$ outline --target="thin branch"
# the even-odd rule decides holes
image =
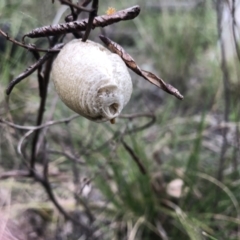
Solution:
[[[25,160],[25,158],[22,151],[22,146],[24,142],[24,140],[30,136],[34,131],[35,130],[31,130],[29,131],[22,136],[18,143],[17,150],[18,154],[24,158]],[[28,167],[29,169],[29,166],[26,162],[26,164]]]
[[[18,148],[18,152],[20,155],[24,155],[22,153],[22,146],[26,138],[27,138],[35,131],[37,131],[48,126],[61,123],[67,123],[68,121],[61,120],[59,121],[52,121],[51,120],[52,124],[48,123],[50,124],[46,124],[38,127],[35,127],[35,129],[29,131],[25,134],[24,135],[20,140],[18,144],[17,150]],[[75,117],[72,117],[71,120],[77,117],[79,117],[75,115]]]
[[[234,42],[235,47],[238,59],[240,62],[240,50],[237,39],[235,27],[236,29],[237,25],[237,24],[235,16],[236,8],[236,1],[234,0],[232,0],[232,7],[231,11],[232,19],[232,27]]]
[[[6,94],[9,96],[14,87],[16,85],[24,79],[30,75],[40,67],[45,62],[52,56],[52,52],[48,52],[37,61],[37,62],[30,66],[22,73],[10,82],[6,90]],[[55,46],[51,49],[61,49],[63,45],[64,44],[59,44]],[[40,97],[43,94],[41,89],[40,94],[41,92]]]
[[[28,170],[13,170],[11,171],[7,171],[0,174],[0,180],[4,180],[10,178],[30,178],[32,177]],[[61,175],[58,173],[50,173],[49,176],[54,177]]]
[[[23,170],[15,170],[6,172],[0,174],[0,180],[1,180],[9,178],[15,178],[26,177],[30,177],[29,171]]]
[[[133,71],[151,83],[165,91],[170,94],[181,100],[183,99],[183,97],[178,90],[169,84],[165,83],[163,80],[152,73],[146,71],[141,69],[136,63],[134,59],[118,44],[114,42],[108,38],[102,35],[98,37],[106,44],[106,45],[112,52],[118,54],[123,60],[127,66],[128,67]]]
[[[49,107],[48,115],[45,119],[46,122],[48,122],[52,120],[53,120],[54,110],[55,112],[57,102],[59,99],[57,93],[53,94],[55,95],[54,98],[51,103],[51,107]],[[37,151],[42,148],[43,147],[41,147],[45,140],[45,135],[46,137],[47,131],[50,129],[47,127],[45,128],[44,128],[38,142]],[[42,150],[41,151],[42,153]]]
[[[71,154],[72,153],[58,151],[56,150],[51,150],[51,149],[46,151],[51,154],[61,155],[66,157],[72,161],[73,161],[79,164],[84,165],[85,163],[84,161],[78,160],[80,159],[76,157]]]
[[[145,129],[146,129],[152,126],[156,121],[156,116],[154,114],[142,113],[144,114],[139,113],[141,114],[124,114],[126,115],[121,114],[118,118],[125,118],[130,120],[135,118],[144,117],[151,118],[151,120],[145,124],[139,127],[134,128],[130,130],[126,130],[125,133],[126,134],[130,134],[142,131]]]
[[[87,156],[94,152],[98,152],[105,147],[112,141],[116,139],[118,139],[126,135],[131,134],[142,131],[150,127],[154,124],[156,120],[156,116],[152,114],[130,114],[126,115],[120,115],[119,118],[125,118],[130,120],[134,118],[141,117],[146,117],[151,118],[151,120],[142,126],[134,128],[130,130],[118,131],[115,132],[112,137],[111,137],[105,142],[99,146],[95,148],[90,148],[92,147],[87,148],[86,151],[81,155]]]
[[[62,123],[68,124],[70,122],[76,118],[80,117],[80,115],[75,114],[69,117],[70,118],[65,118],[60,120],[54,121],[49,121],[41,125],[37,126],[24,126],[15,124],[11,122],[5,121],[7,120],[0,119],[0,123],[6,124],[7,125],[13,128],[21,130],[35,131],[40,129],[48,127],[52,125],[56,125]]]
[[[90,13],[89,14],[88,22],[86,30],[84,35],[82,39],[83,42],[86,42],[88,38],[90,33],[93,26],[93,22],[95,17],[97,16],[98,6],[98,0],[93,0],[92,7],[93,10],[94,8],[94,11]]]
[[[95,217],[92,213],[90,209],[85,201],[85,200],[80,197],[79,196],[78,194],[74,193],[74,195],[76,199],[78,202],[79,203],[83,206],[90,221],[92,223],[94,222],[96,218]]]
[[[14,79],[10,82],[6,90],[6,94],[9,95],[11,94],[11,92],[15,86],[16,85],[22,81],[24,79],[30,75],[38,69],[38,67],[42,65],[45,61],[47,61],[51,55],[52,54],[46,53],[44,56],[39,59],[39,61],[28,67],[24,72],[19,75]]]
[[[47,91],[50,75],[52,65],[53,61],[53,56],[51,56],[48,60],[45,67],[44,78],[43,77],[44,83],[44,88],[43,94],[41,97],[41,99],[38,114],[37,118],[36,125],[41,125],[43,118],[47,96]],[[34,136],[33,136],[31,152],[30,167],[30,171],[34,171],[35,162],[36,158],[36,152],[37,144],[40,132],[40,129],[38,129],[37,131],[36,129]]]
[[[84,7],[79,5],[74,4],[69,1],[63,0],[59,0],[60,2],[61,3],[70,7],[72,7],[78,10],[91,13],[94,12],[95,9],[94,8],[90,9]]]
[[[33,175],[34,179],[40,183],[44,188],[50,199],[54,205],[63,216],[67,219],[71,221],[75,224],[79,225],[85,233],[89,236],[91,236],[93,233],[89,227],[85,224],[72,217],[69,213],[67,213],[64,209],[59,203],[55,197],[54,193],[53,192],[50,184],[48,180],[47,175],[44,179],[40,176],[34,171],[33,170]]]
[[[37,70],[38,81],[39,91],[39,96],[42,97],[43,95],[44,88],[44,84],[43,77],[41,73],[43,64],[40,64],[38,68],[37,67],[38,72]],[[41,57],[39,52],[35,51],[31,51],[36,60],[39,61]]]
[[[118,119],[119,118],[126,119],[130,119],[130,120],[135,118],[146,117],[151,118],[155,117],[155,115],[151,113],[136,113],[132,114],[123,114],[119,115]]]
[[[12,123],[12,122],[7,121],[0,118],[0,122],[9,126],[16,129],[23,130],[33,131],[51,126],[52,125],[56,125],[62,123],[68,124],[68,123],[77,118],[81,116],[77,114],[74,114],[68,118],[60,119],[62,120],[53,121],[49,121],[39,126],[24,126]],[[150,118],[155,121],[156,119],[155,115],[150,113],[136,113],[132,114],[122,114],[117,118],[124,119],[133,119],[137,118],[144,117]]]
[[[78,6],[85,7],[93,0],[80,0],[82,1],[79,0],[77,4]],[[81,13],[82,10],[77,9],[78,14]]]
[[[66,123],[66,124],[77,117],[79,117],[79,115],[75,115],[69,118],[57,121],[51,121],[45,124],[35,127],[27,127],[32,129],[30,130],[23,135],[25,136],[21,137],[21,138],[18,143],[17,150],[20,155],[23,156],[22,150],[22,146],[26,138],[28,138],[33,132],[49,126],[61,123]],[[18,129],[23,129],[23,127],[22,126],[13,124],[5,121],[5,123],[10,124],[8,125],[14,128],[18,127]],[[25,129],[26,131],[26,128]]]
[[[88,24],[88,19],[83,19],[85,20],[71,22],[67,23],[64,23],[51,26],[46,26],[38,28],[35,29],[28,33],[23,36],[23,41],[25,37],[34,38],[44,37],[51,36],[55,36],[67,33],[71,33],[77,31],[86,31]],[[140,11],[140,7],[137,5],[120,11],[119,11],[111,15],[104,15],[95,17],[93,21],[92,28],[99,27],[104,27],[120,21],[123,21],[133,19],[139,15]]]
[[[132,148],[128,145],[126,144],[128,143],[124,142],[123,138],[121,141],[124,147],[135,162],[137,165],[141,173],[145,175],[146,173],[147,175],[147,172],[144,166],[141,162],[139,158],[135,153]]]
[[[37,48],[36,46],[32,45],[27,45],[16,40],[8,36],[8,34],[4,32],[4,31],[0,29],[0,34],[4,37],[9,41],[16,45],[17,45],[31,51],[45,52],[50,53],[50,52],[53,53],[57,53],[61,50],[59,49],[45,49]]]
[[[49,173],[49,161],[47,157],[46,146],[46,142],[45,140],[44,145],[42,150],[43,154],[43,158],[42,163],[43,161],[43,175],[44,179],[48,179]]]
[[[65,17],[65,21],[68,22],[76,21],[78,17],[78,16],[82,11],[82,10],[78,8],[75,10],[73,6],[70,6],[71,11],[71,15],[70,13],[69,15]],[[90,0],[83,0],[80,4],[80,2],[77,3],[77,7],[86,7],[89,3],[90,2],[92,1]],[[73,32],[74,37],[78,39],[82,38],[82,34],[78,32]]]

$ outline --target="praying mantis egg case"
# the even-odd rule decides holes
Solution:
[[[52,78],[57,92],[62,101],[71,109],[81,115],[93,121],[102,122],[115,119],[121,112],[130,99],[132,91],[132,83],[130,75],[126,66],[122,59],[116,54],[112,53],[107,49],[101,45],[92,41],[82,42],[81,39],[74,39],[65,45],[56,58],[53,64],[52,73]]]

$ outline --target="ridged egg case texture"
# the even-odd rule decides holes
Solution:
[[[82,42],[81,39],[75,39],[66,44],[55,59],[52,70],[52,78],[57,92],[62,101],[71,109],[81,115],[93,121],[100,122],[107,121],[116,118],[130,99],[132,91],[132,83],[130,75],[126,66],[122,59],[116,54],[112,53],[107,49],[101,45],[92,41]]]

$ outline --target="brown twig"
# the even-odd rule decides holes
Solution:
[[[47,53],[57,53],[61,50],[59,49],[45,49],[37,48],[36,46],[32,45],[27,45],[16,40],[8,36],[8,34],[4,32],[4,31],[0,29],[0,34],[4,37],[9,41],[16,45],[17,45],[26,49],[30,51],[46,52]]]
[[[139,158],[135,153],[131,147],[122,139],[121,141],[124,147],[135,162],[137,165],[142,174],[145,174],[143,175],[147,174],[147,172],[144,166],[141,162]]]
[[[67,33],[71,33],[75,31],[86,31],[86,29],[88,25],[88,19],[83,19],[85,20],[71,22],[67,23],[64,23],[51,26],[46,26],[38,28],[35,29],[28,33],[23,36],[23,40],[27,37],[34,38],[50,36],[55,36]],[[136,6],[119,11],[111,15],[104,15],[95,17],[93,21],[92,28],[99,27],[104,27],[120,21],[123,21],[133,19],[138,16],[140,12],[140,8],[137,4]]]
[[[79,9],[76,9],[76,10],[72,7],[70,7],[71,11],[71,14],[70,14],[65,17],[65,22],[69,22],[76,21],[78,17],[78,15],[83,11]],[[90,0],[82,0],[80,3],[78,0],[77,6],[84,7],[85,7],[92,1]],[[76,35],[74,34],[79,34],[74,32],[73,34]]]
[[[58,210],[66,219],[71,221],[75,224],[79,225],[85,233],[88,236],[92,236],[93,232],[94,231],[91,231],[90,227],[74,218],[68,213],[64,210],[64,209],[59,203],[55,197],[50,184],[46,175],[45,178],[43,178],[34,171],[33,172],[33,176],[36,181],[40,183],[44,188],[50,199],[54,205]]]
[[[76,21],[78,17],[78,16],[82,11],[82,7],[86,7],[91,1],[92,0],[83,0],[81,1],[82,2],[78,1],[77,5],[74,4],[75,7],[77,7],[77,9],[73,9],[75,8],[72,6],[70,6],[71,11],[71,15],[70,13],[69,15],[65,17],[65,21],[68,22]],[[82,34],[78,32],[73,32],[73,36],[74,34],[75,38],[80,39],[82,36]],[[81,8],[78,8],[79,6]],[[93,8],[92,10],[94,10]]]
[[[30,75],[37,70],[39,66],[40,66],[46,61],[48,60],[51,55],[52,54],[47,53],[42,57],[35,63],[27,68],[24,72],[19,75],[14,79],[10,82],[6,90],[6,94],[9,95],[10,95],[12,90],[13,90],[14,86],[21,82],[24,79]]]
[[[43,146],[41,146],[43,154],[42,158],[43,170],[43,177],[44,179],[48,179],[49,173],[49,161],[47,156],[46,147],[46,142],[45,140],[43,145],[42,143]]]
[[[11,127],[16,129],[23,130],[34,131],[39,130],[43,128],[49,127],[49,126],[58,124],[63,123],[67,124],[76,118],[80,117],[80,115],[74,114],[68,118],[64,118],[60,120],[54,121],[49,121],[41,125],[37,126],[24,126],[12,123],[13,122],[9,122],[0,118],[0,123],[6,124],[7,125]]]
[[[38,114],[37,118],[36,125],[41,125],[43,118],[45,107],[46,100],[47,96],[47,92],[48,84],[50,76],[51,68],[53,61],[53,56],[51,56],[48,60],[45,67],[44,78],[43,76],[44,84],[44,88],[43,94],[41,97],[41,99]],[[34,136],[33,136],[31,152],[30,167],[30,171],[33,171],[34,169],[36,157],[36,150],[38,138],[40,133],[40,129],[38,129],[37,131],[36,129]]]
[[[84,161],[78,159],[80,158],[76,157],[70,153],[66,152],[67,151],[63,152],[55,150],[50,150],[52,149],[46,151],[51,154],[61,155],[66,157],[70,160],[82,165],[86,164],[85,163]]]
[[[52,120],[53,120],[54,112],[55,112],[57,103],[59,99],[57,94],[56,92],[54,98],[51,103],[51,107],[49,107],[48,116],[46,116],[45,121],[48,122]],[[37,150],[35,151],[39,152],[39,151],[43,152],[42,150],[42,146],[46,141],[45,137],[46,138],[47,131],[49,130],[49,127],[47,127],[43,129],[42,133],[39,138],[37,148]]]
[[[29,178],[27,177],[31,178],[31,176],[28,170],[11,170],[13,171],[8,171],[0,174],[0,180],[4,180],[10,178]],[[61,175],[58,173],[52,173],[47,175],[50,175],[48,176],[55,177]]]
[[[154,114],[150,113],[136,113],[132,114],[123,114],[119,115],[118,119],[119,118],[124,119],[131,119],[129,120],[142,117],[154,118],[155,116]]]
[[[93,0],[80,0],[82,1],[79,0],[77,4],[79,6],[85,7]],[[82,10],[78,9],[77,10],[78,15],[80,13],[81,13]]]
[[[30,66],[22,73],[10,82],[6,90],[6,94],[9,95],[15,86],[16,85],[24,79],[30,75],[35,71],[51,57],[53,53],[48,52],[37,61],[37,62]],[[59,44],[55,46],[51,49],[58,49],[60,50],[62,48],[63,44]],[[40,92],[40,96],[44,95],[43,94],[43,87],[42,85]],[[43,84],[43,81],[41,81],[41,84]],[[38,75],[40,74],[39,72]],[[41,80],[43,80],[42,78]]]
[[[83,7],[84,6],[74,4],[69,1],[63,0],[59,0],[61,4],[63,4],[76,9],[82,11],[91,13],[94,12],[95,9],[94,8],[90,9]]]
[[[128,67],[133,71],[151,83],[165,91],[170,94],[181,100],[183,99],[183,97],[178,90],[169,84],[165,83],[163,80],[152,73],[146,71],[141,69],[136,63],[134,59],[118,44],[114,42],[108,38],[102,35],[99,37],[110,50],[114,53],[118,54],[123,60],[127,66]]]
[[[22,151],[22,147],[25,140],[27,138],[35,131],[48,127],[52,125],[57,125],[55,124],[63,123],[67,124],[68,123],[74,119],[80,116],[78,115],[73,115],[71,117],[56,121],[50,121],[46,123],[35,127],[33,126],[23,126],[19,125],[6,121],[2,119],[0,119],[0,123],[2,123],[6,124],[11,127],[16,129],[27,130],[29,131],[25,133],[23,137],[22,136],[18,143],[17,150],[20,155],[24,157]]]
[[[44,87],[44,83],[42,73],[41,75],[42,69],[43,63],[39,65],[37,69],[38,70],[37,73],[38,81],[39,91],[39,95],[40,97],[43,96]],[[31,51],[36,60],[39,61],[41,58],[40,53],[36,51]]]
[[[235,29],[237,26],[235,15],[236,9],[236,1],[234,0],[232,0],[232,7],[231,11],[232,19],[232,27],[233,35],[234,43],[238,59],[240,62],[240,49],[238,43],[236,31]]]
[[[89,15],[88,22],[85,33],[82,39],[83,42],[86,42],[88,38],[90,33],[93,26],[93,22],[95,17],[97,16],[98,6],[98,0],[93,0],[92,6],[92,10],[93,9],[95,10],[89,13]]]
[[[18,152],[20,155],[24,155],[22,153],[22,146],[26,138],[28,138],[34,131],[38,131],[43,128],[48,127],[48,126],[57,124],[61,123],[65,123],[65,124],[72,120],[73,119],[77,117],[79,117],[79,115],[75,116],[72,117],[68,119],[66,119],[67,121],[62,120],[58,121],[52,121],[52,123],[42,125],[42,126],[37,127],[34,129],[29,131],[25,134],[24,135],[20,140],[18,144]]]
[[[0,174],[0,180],[3,180],[9,178],[15,178],[26,177],[30,177],[29,171],[23,170],[15,170],[6,172]]]
[[[105,142],[99,146],[95,148],[90,147],[85,149],[85,152],[82,153],[82,155],[87,156],[94,152],[98,152],[99,151],[109,144],[112,141],[116,139],[118,139],[126,135],[131,134],[142,131],[150,127],[154,124],[156,120],[156,116],[152,114],[146,114],[142,113],[144,114],[134,114],[120,115],[119,118],[123,118],[131,120],[132,119],[140,117],[144,117],[151,118],[151,120],[145,124],[139,127],[133,128],[129,130],[124,130],[124,132],[120,131],[115,132],[112,137],[111,137]]]
[[[123,115],[122,113],[119,117],[120,118],[125,118],[130,120],[135,118],[144,117],[151,118],[151,120],[145,124],[139,127],[134,128],[130,130],[126,130],[125,133],[126,134],[130,134],[142,131],[145,129],[146,129],[152,126],[156,121],[156,116],[153,114],[144,113],[142,114],[127,114]]]

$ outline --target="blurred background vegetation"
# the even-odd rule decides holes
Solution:
[[[132,73],[134,91],[131,99],[123,113],[128,114],[148,113],[156,116],[155,123],[141,131],[123,134],[145,124],[150,120],[144,117],[129,119],[117,119],[115,126],[108,123],[97,124],[80,117],[69,122],[44,128],[41,133],[42,143],[38,145],[37,164],[41,172],[43,157],[48,159],[51,186],[59,202],[66,211],[90,226],[96,239],[132,239],[194,240],[203,239],[240,240],[240,157],[239,114],[240,82],[239,61],[234,54],[222,59],[220,34],[216,6],[222,1],[157,1],[130,0],[126,1],[100,1],[98,15],[104,14],[109,6],[119,10],[138,4],[142,7],[140,15],[132,21],[121,22],[105,28],[104,33],[127,50],[141,67],[158,75],[180,90],[184,97],[184,101],[179,101]],[[23,161],[17,152],[17,145],[26,131],[11,128],[4,124],[0,124],[0,210],[7,220],[15,220],[27,239],[88,239],[77,225],[66,220],[57,211],[41,186],[30,178],[2,178],[6,171],[25,169]],[[12,92],[8,108],[5,101],[5,90],[9,82],[35,61],[31,53],[7,42],[0,35],[0,117],[19,125],[34,126],[39,105],[37,74],[33,74],[16,86]],[[61,6],[57,0],[53,5],[50,0],[40,1],[0,0],[0,28],[19,40],[23,34],[37,27],[52,24],[60,13],[62,23],[69,10],[61,14]],[[65,119],[75,114],[58,99],[52,83],[50,83],[44,118],[44,122]],[[143,175],[128,148],[133,151],[136,158],[141,160],[147,173]],[[28,41],[42,47],[48,47],[46,38]],[[102,29],[96,29],[90,34],[90,39],[100,42],[98,36]],[[28,156],[31,149],[31,136],[24,146]],[[67,42],[73,37],[69,34],[65,40]],[[225,44],[226,53],[230,51]]]

